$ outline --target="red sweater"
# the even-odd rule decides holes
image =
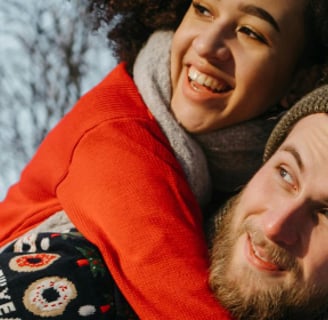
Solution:
[[[124,65],[119,65],[113,72],[79,101],[76,105],[48,135],[31,161],[23,171],[20,181],[10,189],[6,198],[0,205],[0,246],[20,236],[59,210],[64,210],[78,229],[99,248],[114,279],[129,302],[141,319],[153,320],[231,319],[214,299],[208,286],[208,262],[207,249],[201,226],[201,212],[167,140],[140,97],[132,80],[127,73]]]

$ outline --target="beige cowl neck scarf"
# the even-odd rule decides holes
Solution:
[[[170,73],[170,49],[173,33],[169,31],[158,31],[153,34],[140,52],[134,65],[133,76],[138,89],[146,104],[158,122],[169,141],[176,156],[183,168],[192,189],[201,204],[206,204],[213,189],[218,192],[232,192],[246,183],[261,164],[264,146],[267,139],[272,129],[278,120],[277,111],[266,114],[261,117],[210,133],[197,135],[192,135],[186,132],[177,122],[170,111],[171,90]]]

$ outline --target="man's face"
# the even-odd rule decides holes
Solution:
[[[257,320],[264,319],[313,319],[316,311],[325,311],[328,299],[328,167],[328,114],[315,114],[307,117],[299,121],[281,146],[272,157],[258,172],[228,210],[217,237],[214,241],[211,275],[211,284],[222,304],[230,310],[237,319]]]

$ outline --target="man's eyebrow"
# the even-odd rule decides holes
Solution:
[[[271,14],[262,8],[252,5],[241,5],[239,8],[242,12],[255,16],[266,21],[273,26],[276,31],[280,33],[280,29],[278,24]]]
[[[288,145],[284,147],[280,150],[285,151],[291,153],[292,155],[295,159],[301,171],[305,170],[304,169],[304,165],[301,157],[299,153],[293,146],[288,146]]]

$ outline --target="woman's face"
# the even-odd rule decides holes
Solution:
[[[189,132],[206,132],[231,125],[258,116],[279,100],[288,88],[297,64],[302,54],[305,40],[304,19],[305,0],[201,0],[193,1],[184,18],[173,38],[171,57],[171,78],[173,90],[171,105],[172,111],[178,122]]]

